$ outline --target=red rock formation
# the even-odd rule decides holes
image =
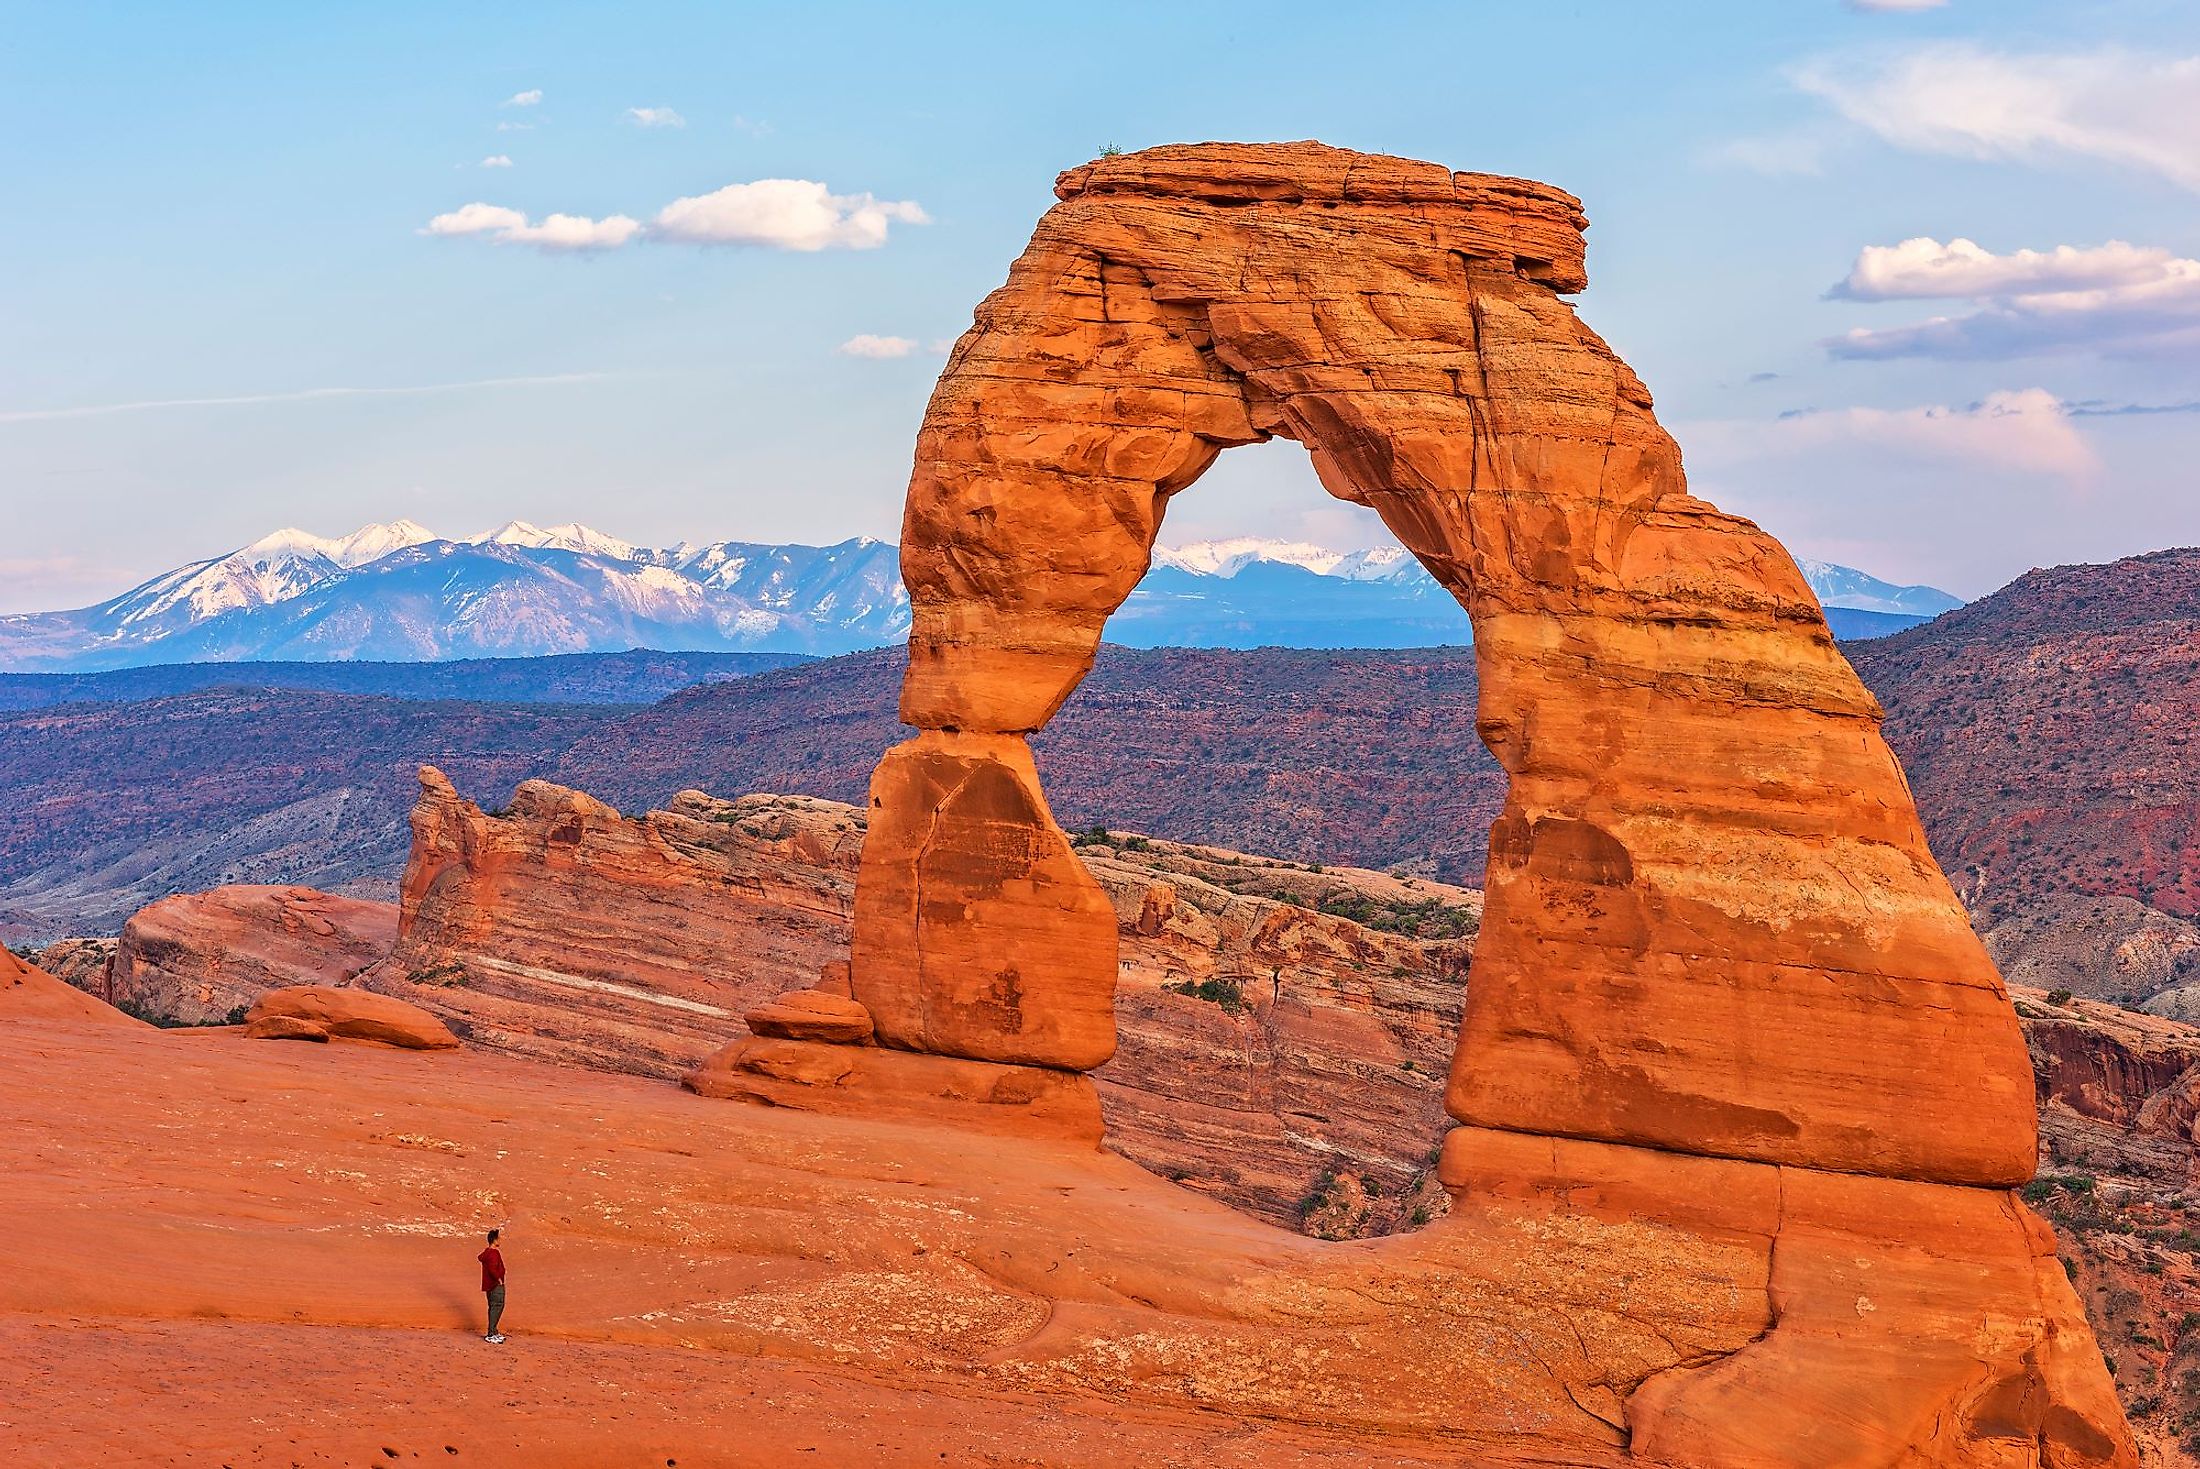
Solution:
[[[1077,860],[1046,807],[1029,750],[1017,737],[927,734],[888,753],[872,782],[873,815],[923,811],[923,821],[876,820],[866,844],[867,880],[858,887],[853,991],[877,1019],[879,1039],[888,1045],[990,1061],[1089,1069],[1107,1061],[1116,1048],[1112,1003],[1117,965],[1115,924],[1106,897]]]
[[[460,1024],[475,1042],[518,1053],[675,1078],[736,1031],[746,1008],[815,979],[821,964],[845,953],[851,897],[846,876],[862,837],[857,811],[803,798],[757,797],[726,803],[692,791],[675,798],[670,808],[633,821],[584,794],[535,780],[521,785],[508,812],[493,817],[460,797],[440,771],[423,767],[396,952],[370,976],[372,987],[418,1002]]]
[[[280,1039],[316,1041],[353,1040],[412,1050],[454,1049],[460,1042],[441,1021],[415,1005],[361,989],[320,986],[298,986],[267,991],[256,999],[245,1018],[244,1033],[248,1039]]]
[[[1114,1147],[1145,1165],[1282,1224],[1298,1224],[1297,1204],[1329,1173],[1348,1174],[1378,1192],[1351,1232],[1381,1232],[1442,1211],[1443,1199],[1415,1193],[1442,1128],[1440,1091],[1481,901],[1468,889],[1346,868],[1326,869],[1132,836],[1084,834],[1079,850],[1119,930],[1121,1053],[1097,1073]],[[487,1049],[670,1077],[683,1074],[740,1031],[741,1017],[833,970],[845,991],[850,910],[865,813],[837,803],[762,795],[727,802],[688,792],[668,811],[628,820],[577,792],[531,782],[505,816],[486,815],[432,772],[424,774],[402,941],[367,984],[422,1004]]]
[[[96,991],[102,998],[139,1014],[185,1024],[221,1023],[231,1019],[269,989],[305,984],[344,983],[388,955],[396,937],[396,907],[290,886],[232,885],[159,900],[130,917]]]
[[[27,1020],[49,1020],[80,1024],[114,1024],[143,1027],[143,1023],[77,990],[37,966],[26,963],[5,947],[0,945],[0,1021]]]
[[[1107,1046],[1089,1021],[1100,963],[1066,916],[1088,909],[1023,748],[1089,669],[1104,621],[1144,575],[1165,508],[1227,447],[1282,435],[1304,442],[1331,493],[1370,506],[1471,614],[1480,687],[1478,728],[1510,779],[1490,843],[1486,919],[1449,1086],[1445,1181],[1462,1199],[1557,1200],[1566,1222],[1648,1212],[1763,1246],[1730,1281],[1766,1310],[1750,1346],[1634,1379],[1622,1406],[1631,1449],[1660,1462],[1701,1464],[2132,1462],[2121,1413],[2045,1231],[2005,1190],[2032,1174],[2037,1137],[2026,1056],[2004,986],[1931,855],[1872,698],[1840,655],[1792,558],[1756,527],[1694,498],[1642,384],[1556,295],[1584,286],[1578,202],[1548,186],[1302,144],[1171,146],[1070,170],[1027,249],[954,350],[920,430],[904,521],[903,568],[914,614],[901,715],[922,733],[879,764],[859,888],[852,985],[890,1043],[1073,1068]],[[1009,956],[1035,936],[1066,950],[1043,972]],[[2022,1321],[2015,1335],[1985,1339],[1982,1320]]]
[[[109,968],[119,944],[118,938],[94,936],[65,938],[46,945],[32,954],[32,961],[40,968],[78,989],[105,998]]]

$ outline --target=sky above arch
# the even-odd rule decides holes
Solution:
[[[1757,519],[1802,554],[1977,595],[2032,567],[2200,540],[2200,9],[2178,0],[1835,0],[1215,6],[532,4],[92,4],[17,8],[0,54],[0,182],[0,612],[79,605],[288,524],[330,535],[402,515],[457,536],[513,519],[586,522],[637,543],[895,536],[911,441],[943,350],[1019,249],[1060,171],[1113,144],[1305,138],[1550,180],[1582,196],[1592,221],[1585,317],[1645,376],[1704,496]],[[1324,499],[1294,445],[1234,451],[1172,509],[1166,541],[1255,533],[1354,546],[1383,539],[1366,514]]]

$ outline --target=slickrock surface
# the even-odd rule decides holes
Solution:
[[[717,1103],[661,1083],[487,1055],[258,1044],[237,1034],[23,1021],[0,1031],[0,1236],[41,1268],[0,1273],[0,1379],[15,1383],[8,1434],[26,1461],[380,1462],[381,1449],[464,1463],[580,1464],[646,1448],[653,1463],[787,1462],[814,1446],[820,1463],[1702,1464],[1703,1420],[1680,1411],[1698,1381],[1733,1405],[1728,1434],[1759,1426],[1752,1464],[1804,1429],[1817,1435],[1798,1463],[1875,1462],[1856,1423],[1932,1400],[1961,1406],[1917,1424],[1921,1464],[2031,1464],[2043,1436],[2065,1464],[2104,1462],[2082,1419],[2041,1419],[2049,1402],[2113,1422],[2097,1362],[2062,1317],[2071,1301],[2006,1291],[2029,1246],[2005,1195],[1480,1134],[1455,1150],[1460,1171],[1489,1177],[1432,1228],[1383,1241],[1328,1243],[1261,1226],[1085,1145]],[[487,1225],[506,1227],[515,1364],[480,1346],[473,1254]],[[1822,1418],[1800,1417],[1793,1394],[1840,1381],[1848,1396]],[[1784,1375],[1776,1362],[1792,1319],[1813,1353]],[[1945,1321],[1993,1322],[1963,1356]],[[1768,1284],[1788,1303],[1768,1337]],[[1688,1457],[1649,1457],[1650,1434]]]
[[[460,1042],[441,1021],[415,1005],[365,990],[316,986],[301,986],[267,991],[254,1002],[244,1020],[246,1038],[317,1041],[354,1040],[408,1050],[455,1049]]]
[[[1473,891],[1345,867],[1327,869],[1094,829],[1075,836],[1076,852],[1110,907],[1123,959],[1114,1001],[1124,1044],[1098,1076],[1114,1148],[1151,1167],[1280,1223],[1297,1225],[1300,1205],[1338,1174],[1374,1192],[1334,1222],[1332,1233],[1380,1233],[1442,1212],[1449,1202],[1428,1177],[1442,1123],[1440,1092],[1482,904]],[[532,782],[506,815],[487,815],[430,771],[423,778],[402,938],[393,959],[367,976],[370,987],[418,1002],[482,1047],[672,1079],[743,1033],[742,1016],[845,965],[864,812],[834,802],[762,795],[727,801],[688,792],[669,810],[630,820],[577,792]]]
[[[4,947],[0,947],[0,1024],[23,1020],[50,1020],[103,1025],[139,1025],[143,1024],[78,990],[33,964],[29,964]]]
[[[397,907],[298,887],[238,884],[171,897],[149,905],[127,920],[104,977],[83,987],[137,1014],[183,1024],[223,1023],[249,1007],[267,990],[294,985],[344,983],[387,956],[396,940]]]

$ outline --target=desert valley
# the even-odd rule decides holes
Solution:
[[[1216,16],[1140,16],[1156,55],[1207,57],[1197,89],[1126,75],[1053,19],[572,3],[500,27],[403,4],[371,27],[294,14],[46,18],[0,75],[44,117],[74,76],[107,119],[167,101],[138,190],[156,235],[24,233],[23,347],[0,394],[0,1200],[0,1452],[35,1466],[1532,1466],[1591,1469],[2194,1469],[2200,1458],[2200,521],[2188,513],[2185,370],[2200,273],[2153,193],[2187,204],[2200,30],[2127,0],[2077,18],[2023,0],[2003,35],[1963,0],[1826,0],[1815,17],[1663,18],[1600,3],[1569,19],[1564,71],[1517,16],[1301,16],[1256,41]],[[106,219],[76,155],[134,173],[102,122],[24,171],[41,219]],[[1194,139],[1237,117],[1389,141],[1062,143],[1129,109]],[[233,160],[208,151],[228,84],[288,106]],[[1437,44],[1505,53],[1471,99],[1400,62]],[[2166,243],[1980,245],[2089,212]],[[923,188],[831,189],[857,142]],[[253,353],[302,386],[220,376]]]

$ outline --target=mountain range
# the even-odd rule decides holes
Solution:
[[[0,799],[0,938],[107,931],[162,894],[238,881],[300,882],[388,896],[403,860],[418,764],[438,764],[472,797],[501,802],[521,779],[543,775],[638,811],[691,787],[728,795],[764,790],[860,801],[879,751],[908,735],[895,710],[903,650],[887,647],[816,661],[692,654],[597,655],[436,665],[253,665],[0,679]],[[1996,594],[1913,630],[1846,649],[1888,712],[1888,738],[1907,769],[1935,851],[2012,979],[2200,1018],[2200,644],[2200,549],[2030,573]],[[1315,862],[1349,862],[1477,883],[1505,779],[1477,737],[1474,654],[1457,645],[1417,650],[1102,648],[1093,672],[1035,744],[1055,814],[1071,829],[1094,823]]]
[[[0,617],[0,670],[55,673],[223,661],[427,661],[623,651],[837,653],[898,642],[908,633],[909,606],[893,544],[862,537],[827,546],[719,542],[646,549],[576,523],[544,528],[518,521],[467,539],[447,539],[407,519],[328,538],[285,528],[228,554],[181,566],[94,607]],[[1400,547],[1341,552],[1305,543],[1241,537],[1156,550],[1151,570],[1109,625],[1110,640],[1131,647],[1411,647],[1469,643],[1469,622],[1452,597]],[[1962,604],[1932,587],[1896,586],[1849,568],[1804,562],[1839,638],[1880,637]]]

